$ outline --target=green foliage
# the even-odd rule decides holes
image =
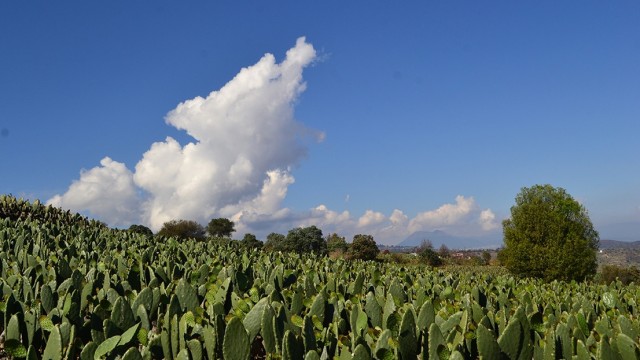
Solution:
[[[172,220],[164,223],[161,229],[157,235],[167,237],[175,237],[183,240],[191,238],[198,240],[203,240],[205,237],[205,231],[203,227],[195,221],[187,220]]]
[[[421,250],[418,254],[424,263],[430,266],[435,267],[442,266],[443,262],[439,255],[433,249],[429,248],[424,248],[426,249]]]
[[[263,247],[263,243],[259,240],[258,240],[254,234],[248,233],[246,233],[240,243],[241,245],[246,248],[251,249],[259,249]]]
[[[428,240],[424,239],[420,247],[418,247],[416,251],[421,259],[423,263],[433,267],[437,267],[442,265],[443,261],[439,254],[435,251],[434,251],[432,243]]]
[[[354,237],[349,250],[350,255],[352,259],[369,260],[375,260],[380,251],[372,235],[368,235],[358,234],[354,236]]]
[[[636,267],[622,267],[614,265],[606,265],[601,268],[600,274],[600,278],[601,282],[607,284],[613,281],[621,281],[625,286],[633,282],[640,284],[640,270]]]
[[[596,253],[599,243],[598,233],[594,229],[585,208],[576,201],[562,188],[555,188],[549,185],[536,185],[530,188],[523,188],[516,198],[516,203],[511,209],[511,218],[503,221],[503,227],[505,248],[501,251],[500,260],[515,275],[541,278],[547,280],[582,280],[595,274],[597,267]]]
[[[235,230],[235,223],[227,218],[218,218],[210,220],[207,226],[207,231],[210,237],[224,237],[229,238]]]
[[[336,252],[340,252],[344,253],[347,251],[348,247],[347,243],[344,237],[340,237],[337,233],[333,233],[332,234],[328,236],[326,241],[327,243],[327,250],[329,253]]]
[[[133,224],[127,229],[131,232],[147,236],[153,236],[153,234],[152,230],[147,227],[143,225]]]
[[[250,351],[250,339],[240,319],[233,317],[226,326],[223,345],[223,353],[225,359],[234,360],[244,360],[249,359]]]
[[[285,239],[286,239],[285,235],[276,233],[270,233],[268,236],[263,249],[269,251],[285,251]]]
[[[0,333],[4,334],[4,356],[31,359],[161,359],[236,359],[258,358],[281,359],[387,359],[566,358],[589,359],[597,358],[634,359],[640,356],[640,288],[637,284],[546,281],[539,279],[514,277],[498,267],[448,267],[435,270],[419,265],[406,266],[385,262],[350,261],[303,253],[247,251],[235,242],[209,242],[152,238],[125,230],[108,229],[96,223],[29,220],[43,218],[42,212],[51,211],[50,219],[65,218],[62,212],[28,204],[30,215],[0,219]]]
[[[492,257],[490,252],[485,250],[485,251],[482,252],[482,259],[484,263],[484,265],[489,265]]]
[[[309,227],[304,227],[292,229],[289,231],[285,239],[279,244],[279,248],[274,248],[274,250],[293,252],[300,254],[305,253],[326,254],[327,248],[327,244],[320,229],[315,226],[311,226]]]
[[[444,244],[442,244],[439,249],[438,251],[438,255],[443,259],[448,258],[450,255],[450,251],[448,247]]]

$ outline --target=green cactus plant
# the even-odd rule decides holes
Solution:
[[[367,349],[363,344],[358,344],[360,345],[357,345],[353,352],[352,357],[353,360],[368,360],[372,358]]]
[[[382,328],[382,309],[375,296],[374,292],[368,292],[366,296],[365,305],[365,309],[366,315],[374,328],[377,327]]]
[[[252,341],[260,331],[262,326],[262,319],[264,311],[268,304],[268,300],[266,297],[257,302],[246,315],[243,321],[243,324],[249,335],[250,340]]]
[[[302,359],[304,355],[304,347],[294,333],[287,329],[283,337],[282,352],[282,360],[289,360]]]
[[[226,326],[223,345],[223,355],[226,360],[245,360],[249,358],[250,352],[250,344],[249,337],[242,322],[239,318],[233,317]]]
[[[44,352],[42,356],[42,360],[58,360],[62,359],[62,341],[59,328],[58,326],[54,326],[49,334]]]
[[[199,305],[198,297],[196,289],[188,283],[184,279],[180,279],[176,287],[175,292],[181,308],[183,312],[189,312],[187,311],[195,312]]]
[[[627,360],[640,359],[640,350],[637,345],[632,338],[623,333],[619,333],[616,337],[615,341],[616,343],[618,352],[622,360]]]
[[[191,359],[192,360],[202,360],[204,355],[203,353],[203,349],[202,344],[198,339],[192,339],[187,342],[187,346]]]
[[[305,352],[308,353],[317,349],[316,340],[313,322],[310,316],[306,315],[303,320],[302,331],[302,335],[304,346]]]
[[[450,350],[448,349],[447,344],[440,329],[436,323],[432,323],[430,327],[428,333],[428,356],[429,360],[439,360],[443,358],[448,358],[450,354]]]
[[[477,329],[477,346],[479,355],[484,359],[491,360],[501,360],[501,350],[499,345],[494,334],[488,329],[484,325],[480,324]]]
[[[267,353],[275,353],[277,348],[276,343],[275,327],[274,326],[275,314],[273,308],[267,304],[264,309],[261,320],[261,333],[263,340],[263,344]]]
[[[419,351],[416,330],[415,315],[413,309],[409,306],[406,310],[403,316],[398,336],[399,340],[399,351],[403,359],[415,359]]]
[[[420,332],[426,332],[429,328],[435,321],[435,314],[433,305],[431,300],[426,300],[422,305],[419,312],[416,324]]]

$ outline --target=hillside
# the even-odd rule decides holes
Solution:
[[[632,241],[634,242],[629,241],[607,240],[600,240],[600,249],[640,249],[640,241]]]

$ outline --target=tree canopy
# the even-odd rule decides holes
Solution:
[[[128,229],[128,231],[135,233],[140,234],[147,236],[153,236],[153,234],[152,230],[147,227],[143,225],[136,224],[132,224]]]
[[[333,252],[338,251],[343,253],[347,251],[348,246],[346,241],[344,237],[340,237],[337,233],[333,233],[327,237],[327,250],[329,253]]]
[[[218,218],[210,220],[207,226],[207,231],[210,236],[215,237],[230,237],[235,230],[235,223],[227,218]]]
[[[434,250],[431,241],[427,239],[424,239],[421,244],[416,250],[417,254],[419,255],[423,262],[429,265],[434,267],[441,266],[443,263],[441,256]],[[443,243],[443,245],[448,253],[448,249]]]
[[[192,238],[196,239],[201,240],[205,238],[205,231],[203,227],[198,223],[194,221],[188,220],[172,220],[164,223],[161,229],[157,234],[161,236],[171,237],[171,236],[183,239]]]
[[[259,240],[257,238],[254,234],[248,233],[246,233],[240,243],[243,247],[250,248],[255,248],[259,249],[263,247],[263,243]]]
[[[597,267],[596,255],[599,244],[599,237],[590,220],[586,209],[569,195],[564,189],[552,187],[551,185],[535,185],[530,188],[522,188],[515,200],[516,204],[511,208],[511,218],[503,221],[504,248],[500,253],[500,261],[514,274],[551,280],[582,280],[596,273]]]
[[[273,232],[268,235],[266,241],[264,245],[263,250],[272,251],[285,251],[284,246],[284,242],[286,238],[283,234],[281,234]]]
[[[372,235],[367,235],[359,234],[354,236],[353,241],[349,249],[351,257],[354,259],[369,260],[374,260],[377,256],[379,252],[379,249]]]
[[[311,226],[291,229],[288,233],[284,242],[284,251],[293,251],[299,253],[308,253],[312,252],[318,254],[325,254],[327,250],[327,244],[320,229],[315,226]]]

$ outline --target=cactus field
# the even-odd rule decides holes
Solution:
[[[550,282],[515,278],[496,267],[436,270],[421,266],[359,261],[243,249],[234,242],[182,241],[109,228],[100,223],[73,213],[0,195],[0,328],[0,357],[38,359],[289,359],[640,359],[640,287],[636,285]]]

